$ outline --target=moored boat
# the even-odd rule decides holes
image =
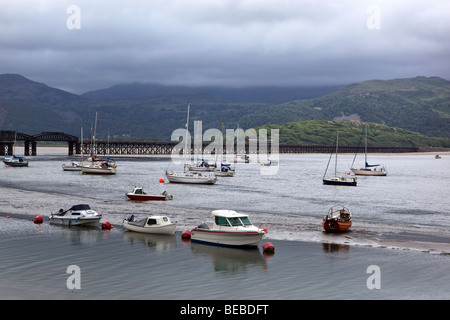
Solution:
[[[80,162],[72,161],[70,165],[62,164],[63,171],[81,171],[82,164]]]
[[[170,218],[166,216],[150,216],[139,220],[134,218],[134,215],[130,215],[128,218],[123,220],[123,225],[127,230],[144,233],[159,234],[163,234],[174,235],[176,228],[176,223],[171,222]]]
[[[28,167],[29,161],[30,160],[27,160],[23,157],[13,155],[11,156],[6,155],[3,161],[6,166],[13,167]]]
[[[96,162],[93,162],[89,165],[81,166],[81,173],[84,174],[88,174],[107,175],[111,175],[116,174],[116,169],[117,167],[113,159],[109,159],[107,160],[101,161],[100,163]]]
[[[366,132],[365,133],[365,166],[361,168],[353,168],[353,164],[356,158],[356,156],[358,151],[359,143],[356,150],[354,159],[351,167],[351,171],[356,175],[365,176],[386,176],[387,172],[386,168],[382,165],[378,164],[372,165],[368,164],[367,159],[367,124],[365,128],[364,128],[362,133]]]
[[[220,168],[217,168],[214,172],[215,175],[217,176],[226,177],[230,177],[234,176],[235,172],[235,170],[231,168],[230,164],[221,164]]]
[[[132,192],[128,193],[126,193],[126,195],[130,200],[147,201],[159,201],[172,200],[173,196],[168,194],[165,190],[162,194],[148,194],[144,191],[142,187],[135,187]]]
[[[174,183],[197,184],[215,184],[217,181],[217,177],[213,174],[203,174],[199,172],[194,172],[196,171],[191,172],[187,171],[188,172],[170,172],[166,171],[165,173],[167,178],[169,182]]]
[[[49,215],[50,223],[63,225],[70,226],[97,226],[102,216],[95,211],[91,209],[89,205],[85,204],[79,204],[73,206],[67,210],[60,209],[59,212]]]
[[[357,186],[357,178],[355,177],[349,177],[350,173],[338,173],[341,175],[338,175],[337,167],[338,159],[337,161],[338,155],[338,146],[339,130],[337,130],[336,141],[336,148],[335,165],[334,176],[330,177],[326,177],[331,158],[332,158],[333,152],[331,154],[322,180],[324,185],[331,185],[352,186]]]
[[[352,225],[352,216],[349,209],[344,206],[335,206],[330,208],[327,214],[323,219],[322,225],[325,231],[330,232],[343,232],[349,230]]]
[[[262,229],[253,225],[246,214],[238,213],[232,210],[215,210],[211,212],[214,219],[211,227],[205,224],[202,224],[192,230],[191,231],[191,241],[196,242],[220,246],[239,247],[257,247],[260,241],[266,232],[266,229]]]

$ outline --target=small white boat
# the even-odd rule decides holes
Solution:
[[[235,170],[230,167],[230,164],[221,164],[221,167],[216,169],[214,172],[215,175],[218,176],[226,177],[230,177],[234,176],[235,172]]]
[[[189,171],[193,171],[210,172],[214,171],[216,169],[216,165],[215,164],[211,164],[206,160],[202,159],[198,161],[196,165],[191,164],[187,164],[187,167]]]
[[[63,171],[81,171],[82,164],[80,162],[72,161],[70,165],[62,164]]]
[[[116,174],[116,169],[117,167],[114,161],[115,160],[110,159],[109,160],[103,161],[99,163],[98,162],[94,162],[89,165],[81,166],[81,173],[84,174],[88,174],[107,175],[111,175]]]
[[[134,215],[130,215],[127,219],[123,220],[123,225],[127,230],[144,233],[159,234],[163,234],[174,235],[176,228],[176,223],[172,223],[169,217],[165,216],[151,216],[138,220],[134,218]]]
[[[213,174],[203,174],[199,172],[194,172],[196,171],[191,172],[187,171],[188,172],[170,172],[166,171],[166,176],[169,182],[173,183],[196,184],[215,184],[217,181],[217,177]]]
[[[278,161],[274,161],[269,159],[268,162],[263,163],[260,165],[267,166],[278,166]]]
[[[356,175],[365,176],[385,176],[387,175],[387,171],[385,167],[383,165],[379,164],[372,165],[368,164],[367,159],[367,125],[366,125],[362,133],[366,132],[365,133],[365,166],[358,169],[353,167],[354,161],[355,161],[358,150],[358,148],[357,148],[353,162],[351,167],[351,171]]]
[[[126,195],[130,200],[149,201],[159,201],[172,200],[173,196],[169,194],[165,191],[161,194],[148,194],[144,191],[142,187],[135,187],[132,192],[128,193],[126,193]]]
[[[220,246],[239,247],[257,247],[260,241],[266,232],[265,229],[262,229],[253,225],[246,214],[238,213],[232,210],[213,210],[212,214],[214,218],[213,224],[211,228],[204,224],[202,224],[191,231],[191,241],[196,242]]]
[[[51,214],[49,218],[51,223],[69,226],[81,226],[79,225],[88,226],[97,226],[102,216],[95,211],[91,209],[89,205],[85,204],[73,205],[69,210],[60,209],[58,213]]]

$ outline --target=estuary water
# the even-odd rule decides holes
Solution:
[[[166,169],[173,170],[182,169],[167,157],[115,157],[118,168],[116,176],[93,176],[63,171],[61,165],[74,158],[57,154],[47,154],[32,157],[28,168],[0,168],[0,299],[271,299],[275,300],[322,299],[450,299],[450,256],[449,208],[450,178],[450,155],[443,155],[441,160],[429,154],[371,155],[372,162],[382,163],[387,167],[388,177],[358,177],[358,187],[324,186],[321,181],[330,155],[281,155],[276,174],[263,176],[260,163],[236,164],[236,174],[233,178],[223,177],[213,186],[160,183]],[[219,248],[182,241],[180,232],[210,220],[210,212],[216,209],[230,209],[247,213],[254,224],[269,228],[260,246],[269,241],[275,245],[275,255],[264,254],[261,249],[249,250]],[[46,218],[50,213],[79,203],[87,203],[115,226],[110,230],[59,227],[49,224]],[[131,213],[138,217],[165,213],[178,223],[177,233],[172,237],[146,236],[125,231],[120,222]],[[337,203],[345,204],[353,213],[352,232],[336,235],[324,234],[319,223],[330,207]],[[125,196],[135,186],[143,186],[148,193],[160,193],[166,191],[174,196],[172,201],[139,203],[127,200]],[[67,267],[77,265],[81,271],[81,288],[69,289]],[[378,266],[380,288],[369,288],[370,266]],[[354,155],[339,155],[338,169],[348,170]],[[36,214],[44,217],[44,224],[36,225],[31,221]]]

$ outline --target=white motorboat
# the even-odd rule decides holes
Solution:
[[[192,230],[191,231],[191,241],[196,242],[220,246],[241,247],[257,247],[260,241],[266,232],[266,229],[262,229],[253,225],[246,214],[238,213],[232,210],[213,210],[212,214],[214,218],[213,224],[211,228],[204,224],[202,224]]]
[[[128,193],[126,193],[126,195],[130,200],[147,201],[159,201],[172,200],[173,196],[167,193],[167,191],[163,191],[163,193],[159,194],[148,194],[144,191],[142,187],[135,187],[132,192]]]
[[[165,216],[151,216],[138,220],[134,218],[134,215],[130,215],[127,219],[123,220],[123,225],[127,230],[144,233],[159,234],[163,234],[174,235],[176,228],[176,223],[172,223],[169,217]]]
[[[102,216],[95,211],[91,209],[89,205],[85,204],[79,204],[73,206],[67,210],[60,209],[58,213],[51,214],[49,218],[51,223],[69,226],[97,226]]]

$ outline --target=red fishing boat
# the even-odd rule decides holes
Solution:
[[[325,231],[330,232],[343,232],[348,230],[352,225],[352,216],[349,209],[344,206],[335,206],[330,208],[327,215],[323,219],[322,225]]]

